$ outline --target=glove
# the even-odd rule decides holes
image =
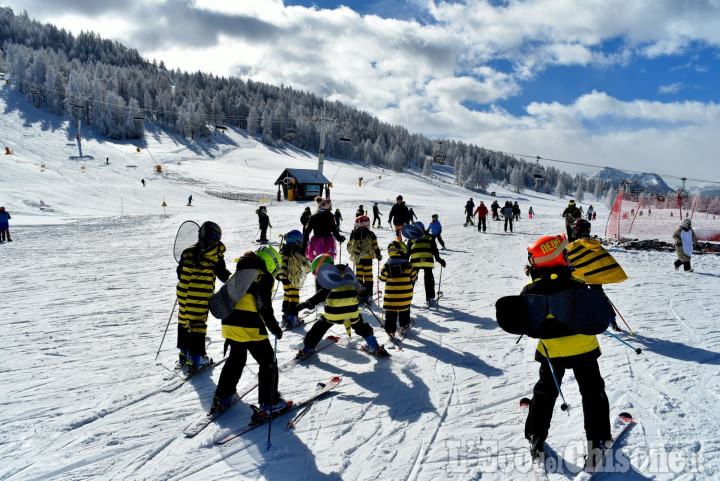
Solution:
[[[314,307],[309,302],[305,301],[298,304],[297,307],[298,312],[305,310],[311,309]]]
[[[438,262],[443,268],[446,267],[446,261],[443,259],[439,259]]]
[[[271,229],[274,227],[270,224],[268,224],[269,228]]]
[[[277,321],[273,321],[275,322],[270,322],[268,328],[275,337],[279,340],[282,338],[283,332],[279,325],[278,325]]]
[[[377,260],[380,261],[384,258],[383,257],[381,253],[379,256],[378,254]]]
[[[340,235],[338,239],[340,243],[344,243],[346,239],[344,236]]]

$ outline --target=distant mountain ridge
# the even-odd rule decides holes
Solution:
[[[643,189],[645,193],[666,194],[669,192],[675,192],[675,190],[669,187],[659,175],[651,173],[634,174],[608,167],[603,168],[603,169],[588,176],[589,179],[602,180],[608,182],[617,187],[624,181],[636,181],[638,186]]]

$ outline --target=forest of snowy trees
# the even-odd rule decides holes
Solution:
[[[432,155],[441,153],[445,164],[455,168],[455,183],[470,189],[485,191],[491,180],[511,186],[517,192],[536,188],[562,197],[574,193],[575,197],[582,197],[583,192],[593,192],[596,198],[611,195],[613,188],[608,182],[569,175],[551,167],[543,168],[510,155],[451,140],[434,141],[419,134],[411,134],[403,127],[384,123],[366,113],[337,102],[329,102],[313,94],[238,78],[226,78],[200,72],[191,73],[167,69],[163,63],[144,59],[134,50],[90,32],[74,36],[65,30],[29,19],[26,13],[16,15],[11,9],[0,7],[0,72],[7,83],[37,107],[90,125],[101,135],[114,139],[143,139],[145,122],[150,122],[190,139],[205,135],[218,126],[230,126],[248,131],[265,143],[277,146],[289,144],[308,151],[319,151],[321,124],[326,128],[325,154],[335,158],[359,161],[369,165],[385,166],[399,171],[410,168],[421,169],[429,176]]]

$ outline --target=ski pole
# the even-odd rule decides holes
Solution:
[[[439,308],[439,301],[442,295],[441,286],[442,280],[443,266],[441,265],[439,277],[438,290],[437,294],[436,309],[437,311]]]
[[[626,346],[634,351],[638,355],[642,353],[642,349],[640,348],[636,348],[631,345],[620,338],[618,336],[607,330],[606,329],[605,333],[608,334],[616,339]]]
[[[276,368],[277,340],[277,336],[275,336],[274,345],[273,359],[273,363],[271,367],[272,376],[271,377],[271,388],[270,409],[268,425],[268,439],[266,445],[266,450],[269,450],[271,446],[271,431],[273,414],[272,412],[272,408],[274,405],[274,395],[276,391]]]
[[[281,283],[282,282],[278,282],[275,287],[271,300],[274,300],[274,298],[278,290],[279,286]],[[283,235],[279,235],[277,236],[281,238],[280,245],[278,251],[281,251],[282,249],[284,240],[285,240]]]
[[[253,239],[253,243],[254,242],[256,241],[259,234],[261,230],[262,229],[259,229]]]
[[[175,300],[168,322],[161,341],[160,345],[156,354],[156,356],[155,361],[158,357],[168,330],[170,322],[172,319],[174,312],[176,306],[178,301],[176,296]]]
[[[380,278],[379,280],[380,274],[380,259],[378,259],[377,262],[378,269],[377,274],[378,275],[377,280],[377,303],[379,306],[380,302]]]
[[[621,318],[627,327],[631,335],[634,335],[634,333],[627,322],[626,322],[624,318],[617,308],[612,302],[606,294],[606,298],[615,311]]]
[[[383,330],[384,331],[385,331],[385,327],[383,323],[372,310],[370,304],[369,306],[369,303],[367,304],[368,310],[381,326]],[[394,343],[397,348],[402,351],[403,349],[400,343],[391,335],[389,335],[390,340]]]
[[[557,389],[563,401],[561,405],[561,411],[567,411],[569,417],[569,411],[570,405],[566,401],[555,373],[554,369],[550,360],[549,353],[544,343],[541,339],[540,342],[543,346],[551,373]]]

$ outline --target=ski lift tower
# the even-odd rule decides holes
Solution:
[[[535,187],[535,191],[538,192],[540,186],[544,183],[546,179],[543,175],[544,171],[543,167],[539,165],[540,157],[536,155],[536,164],[533,170],[533,178]]]
[[[432,158],[432,162],[439,165],[445,165],[446,155],[442,150],[443,141],[441,140],[436,141],[437,146],[433,153]]]
[[[324,160],[325,156],[324,149],[325,151],[326,131],[326,123],[333,122],[333,119],[325,118],[324,116],[319,118],[315,118],[314,120],[320,123],[320,140],[318,160],[318,166],[317,170],[319,174],[323,173]]]

